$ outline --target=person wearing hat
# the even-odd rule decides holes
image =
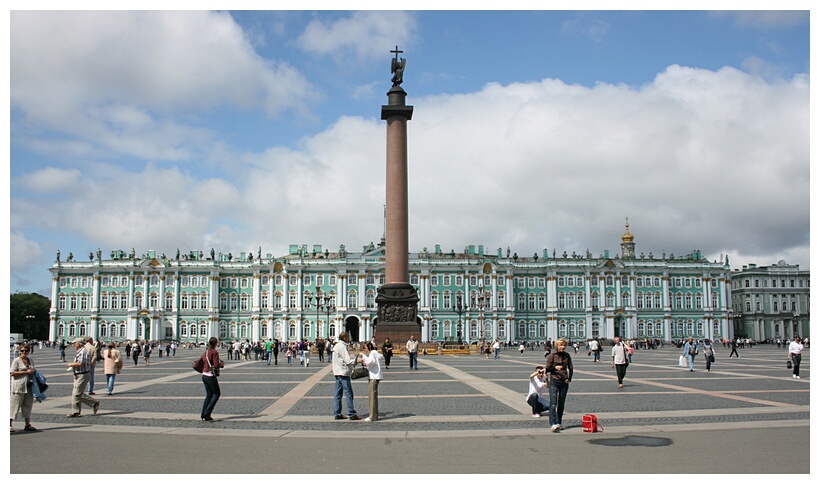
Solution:
[[[100,402],[94,398],[86,394],[85,391],[90,379],[91,362],[89,353],[85,347],[86,342],[84,338],[76,338],[73,342],[74,347],[77,352],[73,362],[66,365],[73,370],[74,378],[74,382],[72,392],[72,413],[67,416],[71,418],[81,417],[81,404],[84,403],[93,408],[93,413],[97,414]]]

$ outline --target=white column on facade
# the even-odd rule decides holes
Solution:
[[[583,309],[587,311],[591,310],[591,277],[590,273],[585,273],[585,306]]]
[[[357,298],[357,310],[361,311],[365,310],[366,303],[365,299],[366,293],[366,273],[358,273]]]
[[[261,275],[258,271],[254,271],[252,275],[252,296],[251,311],[258,310],[261,308]]]
[[[149,292],[149,287],[150,277],[146,270],[143,274],[143,285],[142,289],[143,299],[143,307],[147,309],[150,305]]]
[[[513,276],[511,271],[507,271],[505,279],[506,287],[505,302],[506,306],[505,310],[512,310],[514,306]]]
[[[98,271],[95,271],[92,276],[92,290],[91,311],[94,312],[98,311],[99,307],[100,289],[100,275]]]
[[[708,273],[704,273],[701,277],[702,292],[702,296],[704,300],[703,307],[704,310],[715,310],[711,306],[711,293],[710,295],[711,288],[711,284],[710,277]]]
[[[725,274],[719,278],[719,296],[720,300],[719,302],[721,311],[727,311],[730,303],[730,297],[731,295],[730,286],[726,283],[727,281]]]
[[[337,279],[336,308],[346,307],[345,301],[345,297],[347,284],[347,271],[341,270],[338,274]]]
[[[260,340],[261,328],[261,322],[259,316],[253,316],[252,321],[251,342],[257,342]]]
[[[599,308],[607,308],[606,280],[606,273],[598,273],[599,281]],[[598,331],[602,331],[603,325],[603,321],[602,321]]]
[[[304,289],[304,272],[300,269],[297,270],[296,299],[296,308],[300,311],[304,311],[303,291]],[[301,339],[301,326],[297,330],[297,339]]]
[[[630,299],[630,305],[633,309],[637,307],[636,300],[636,276],[634,272],[630,272],[628,278],[629,283]]]
[[[670,286],[670,281],[668,272],[665,271],[662,275],[662,294],[663,300],[662,302],[664,311],[671,311]]]
[[[622,308],[621,293],[621,277],[620,273],[616,273],[614,277],[615,295],[615,308]],[[614,333],[609,333],[612,334]]]
[[[134,273],[130,273],[128,277],[129,284],[127,300],[127,309],[134,307],[134,300],[135,284]]]
[[[158,307],[164,310],[165,308],[165,274],[163,273],[158,274],[159,279],[158,294]],[[210,281],[210,277],[207,279]],[[210,287],[210,282],[209,284]],[[205,309],[207,308],[202,308]]]
[[[282,274],[283,281],[282,283],[283,291],[283,295],[282,308],[286,313],[290,309],[289,306],[289,275],[287,270],[283,269]],[[285,328],[283,332],[284,332],[283,337],[287,338],[287,328]]]
[[[497,296],[498,292],[497,278],[497,274],[494,269],[491,274],[491,281],[492,299],[491,306],[493,311],[495,312],[499,310],[497,302],[498,300]]]
[[[210,314],[219,314],[220,311],[219,306],[219,291],[221,280],[218,271],[212,271],[209,280],[209,299],[208,306]]]
[[[59,279],[59,275],[52,277],[52,285],[50,311],[52,313],[56,311],[58,306],[58,299]]]
[[[547,309],[548,313],[557,309],[558,308],[557,283],[557,274],[553,271],[549,271],[546,277],[547,279]],[[526,303],[528,304],[528,300]],[[548,331],[549,333],[549,326]]]

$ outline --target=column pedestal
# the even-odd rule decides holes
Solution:
[[[383,284],[378,290],[376,301],[378,305],[378,320],[374,330],[374,337],[380,345],[386,338],[390,338],[394,345],[403,343],[408,340],[411,334],[415,336],[417,341],[421,341],[421,326],[417,320],[418,304],[419,298],[416,290],[412,285],[405,283]]]

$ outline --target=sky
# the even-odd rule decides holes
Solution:
[[[414,110],[408,129],[409,248],[462,252],[467,245],[483,245],[491,255],[500,247],[526,257],[544,251],[618,254],[627,216],[638,253],[682,256],[697,248],[711,261],[728,256],[732,268],[788,262],[809,269],[810,241],[810,15],[809,11],[465,10],[91,11],[14,10],[14,1],[9,13],[9,290],[51,295],[51,267],[57,251],[83,261],[99,248],[106,258],[114,249],[172,255],[178,250],[287,254],[290,243],[356,252],[384,235],[386,125],[379,115],[391,85],[391,51],[398,47],[407,64],[402,85]]]

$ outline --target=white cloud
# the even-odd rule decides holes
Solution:
[[[48,167],[36,172],[22,176],[19,181],[21,186],[31,191],[39,193],[46,193],[69,189],[76,184],[81,175],[80,171],[76,169],[61,169],[52,167]]]
[[[205,133],[182,124],[171,116],[183,112],[188,116],[218,108],[243,110],[260,109],[272,117],[288,110],[305,111],[305,103],[312,89],[310,83],[290,64],[264,59],[256,54],[242,30],[227,13],[188,11],[184,12],[160,11],[145,12],[127,11],[16,11],[11,13],[11,107],[20,113],[27,124],[55,130],[107,151],[152,159],[180,160],[190,157],[191,153],[178,147],[184,144],[205,144]]]
[[[410,251],[441,244],[444,251],[481,243],[491,255],[501,246],[526,257],[543,250],[618,254],[624,220],[628,215],[638,252],[681,256],[696,248],[712,259],[731,253],[733,268],[747,262],[776,263],[759,259],[771,253],[808,269],[809,191],[809,84],[806,75],[787,80],[769,80],[728,68],[716,72],[672,65],[640,89],[617,85],[577,86],[550,79],[508,85],[490,84],[477,93],[414,98],[415,113],[408,125]],[[341,244],[354,251],[382,236],[385,172],[385,123],[378,119],[343,117],[323,132],[302,140],[296,148],[274,147],[262,153],[236,156],[224,170],[235,175],[216,179],[180,169],[150,166],[136,172],[101,166],[75,180],[76,190],[62,191],[62,202],[43,207],[36,199],[14,198],[12,227],[20,231],[37,222],[58,233],[71,233],[105,249],[136,247],[138,253],[151,248],[172,255],[176,249],[227,252],[257,250],[282,256],[290,243],[321,244],[333,251]]]
[[[809,11],[805,10],[801,11],[797,10],[762,10],[760,11],[751,10],[747,11],[714,11],[709,14],[717,17],[728,16],[734,18],[735,24],[741,27],[752,28],[772,28],[791,27],[809,22]]]
[[[347,17],[328,22],[315,19],[309,23],[297,41],[298,45],[305,51],[325,55],[332,55],[340,62],[352,57],[358,60],[377,58],[383,58],[388,50],[398,44],[400,48],[412,40],[417,24],[413,13],[398,11],[358,11],[352,13]]]
[[[35,241],[27,239],[24,233],[20,231],[12,231],[10,235],[10,267],[12,271],[24,269],[31,264],[40,262],[42,251],[40,244]]]

